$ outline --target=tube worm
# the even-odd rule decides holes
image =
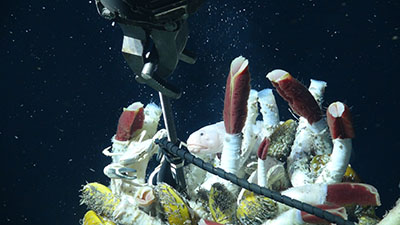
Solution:
[[[399,220],[400,222],[400,199],[398,199],[394,208],[390,210],[378,224],[379,225],[390,225],[398,223]]]
[[[154,191],[152,187],[148,186],[144,186],[139,188],[135,195],[136,200],[139,206],[142,207],[147,213],[149,210],[151,205],[156,201]]]
[[[352,138],[354,138],[354,132],[351,121],[351,117],[349,108],[344,104],[340,102],[335,102],[330,105],[327,110],[327,120],[330,131],[333,141],[333,150],[329,161],[322,170],[322,173],[317,177],[316,183],[334,183],[341,182],[342,178],[345,173],[348,166],[351,154],[352,146]]]
[[[267,156],[268,152],[268,149],[270,142],[268,138],[264,138],[264,139],[258,149],[257,153],[257,157],[262,160],[265,160]]]
[[[258,139],[260,135],[257,131],[256,118],[257,120],[258,112],[258,93],[255,89],[251,89],[249,95],[247,103],[247,114],[244,128],[243,129],[243,139],[241,148],[241,152],[239,166],[240,169],[244,167],[242,166],[247,162],[250,155],[253,151],[253,147],[255,146]]]
[[[268,131],[269,135],[273,132],[273,128],[277,125],[279,124],[279,112],[274,95],[273,94],[272,89],[265,89],[261,91],[260,91],[258,95],[259,97],[260,109],[261,107],[260,111],[263,117],[264,129]],[[268,133],[267,135],[264,136],[268,136]]]
[[[257,177],[258,175],[258,185],[265,187],[266,185],[266,165],[265,161],[267,157],[268,149],[270,142],[268,138],[264,138],[264,139],[259,147],[257,152],[258,162]]]
[[[298,81],[294,78],[287,72],[283,70],[277,69],[267,74],[267,78],[271,81],[273,85],[281,96],[287,101],[294,112],[299,115],[307,119],[310,124],[312,124],[322,119],[322,113],[320,108],[317,102],[305,86]]]
[[[298,213],[296,209],[290,209],[278,215],[276,218],[268,220],[263,223],[263,225],[278,225],[285,224],[298,225],[303,224],[303,222],[300,217],[299,219]]]
[[[296,209],[289,209],[288,211],[284,212],[277,217],[273,219],[267,221],[262,225],[274,225],[289,224],[293,225],[312,224],[330,224],[329,222],[313,215],[311,215]],[[347,219],[347,215],[344,207],[327,205],[316,205],[316,207],[326,210],[335,215],[340,216],[345,219]]]
[[[122,196],[121,197],[121,201],[113,213],[112,217],[114,222],[118,224],[125,225],[137,225],[142,224],[157,225],[161,225],[166,223],[162,222],[159,218],[151,216],[138,208],[138,203],[135,198],[135,197],[128,195],[124,195]]]
[[[311,79],[310,85],[308,89],[309,91],[312,95],[318,104],[320,108],[324,100],[323,98],[323,94],[325,91],[326,86],[327,88],[327,83],[324,81],[317,80]]]
[[[328,124],[331,134],[332,138],[335,139],[339,138],[342,139],[350,138],[354,138],[354,131],[352,125],[350,111],[347,105],[344,104],[340,102],[336,102],[331,104],[328,108],[327,113],[327,120]]]
[[[355,204],[367,206],[377,206],[381,205],[379,195],[375,187],[371,185],[360,183],[339,183],[337,184],[311,184],[297,187],[293,187],[286,190],[281,193],[281,194],[309,204],[316,205],[330,205],[335,204],[340,206],[344,206],[350,204]],[[281,211],[288,208],[288,207],[281,204],[280,203]]]
[[[293,186],[300,186],[314,182],[314,178],[309,169],[309,162],[312,156],[311,151],[315,152],[317,154],[325,154],[330,153],[331,149],[332,149],[328,132],[326,121],[323,118],[311,125],[305,117],[300,117],[292,149],[288,158],[287,159],[287,166],[290,179]],[[326,85],[323,81],[312,80],[309,89],[309,94],[316,97],[315,103],[318,107],[318,102],[322,102],[322,98]]]
[[[130,141],[126,151],[122,155],[117,156],[113,156],[113,159],[118,156],[118,161],[116,161],[106,166],[103,171],[105,175],[111,178],[110,186],[111,190],[115,193],[122,194],[129,194],[134,193],[137,189],[145,184],[146,171],[148,163],[152,157],[158,150],[158,146],[154,144],[154,140],[162,138],[166,136],[168,132],[164,129],[160,129],[153,137],[153,139],[149,139],[144,141],[143,142],[141,138],[139,142],[134,141]],[[141,136],[143,137],[144,133],[143,131]]]
[[[314,205],[317,207],[324,210],[329,212],[337,216],[339,216],[343,218],[343,219],[347,219],[347,214],[345,208],[340,206],[334,205]],[[318,217],[314,215],[312,215],[302,211],[300,212],[299,210],[301,217],[302,221],[306,222],[304,223],[319,224],[331,224],[331,223]]]
[[[212,221],[204,219],[201,219],[198,223],[198,225],[222,225],[222,224]]]
[[[223,111],[225,128],[228,134],[237,134],[241,132],[245,124],[247,111],[247,101],[250,91],[250,75],[248,67],[248,60],[241,56],[239,56],[232,61],[226,85],[224,104],[224,113]]]
[[[332,148],[331,139],[327,125],[326,121],[327,120],[323,119],[310,126],[310,128],[316,135],[314,136],[315,140],[315,146],[320,146],[313,149],[316,155],[329,154],[331,153]],[[324,95],[327,84],[325,81],[323,81],[311,79],[310,82],[309,91],[315,99],[320,108],[323,102],[323,95]]]
[[[135,182],[141,184],[145,184],[145,179],[147,166],[150,160],[153,156],[159,150],[158,146],[154,144],[155,139],[160,139],[167,136],[167,132],[165,129],[161,129],[154,135],[152,139],[147,140],[138,142],[133,142],[128,146],[127,150],[120,158],[118,163],[123,166],[135,170],[135,175],[136,177]]]
[[[143,132],[145,130],[145,134],[142,138],[143,141],[150,139],[156,134],[162,111],[160,107],[154,103],[148,103],[144,109],[144,120],[142,128],[134,132],[138,134]],[[139,135],[135,136],[137,137],[134,137],[134,141],[138,141]]]
[[[371,185],[360,183],[339,183],[327,185],[325,202],[326,201],[327,203],[341,205],[356,204],[366,206],[380,206],[381,204],[378,192],[376,188]]]
[[[275,98],[272,92],[272,89],[265,89],[259,92],[259,101],[261,109],[261,112],[263,116],[263,121],[264,125],[262,130],[263,134],[262,134],[265,138],[258,150],[259,150],[257,154],[258,158],[257,170],[258,182],[259,186],[266,186],[266,175],[268,166],[266,162],[267,152],[269,143],[269,139],[268,139],[275,129],[279,123],[279,113]]]
[[[241,56],[239,56],[232,61],[229,75],[227,80],[225,93],[224,106],[224,110],[223,114],[226,134],[225,133],[223,149],[221,157],[221,168],[229,172],[236,174],[239,169],[240,153],[242,141],[242,136],[241,132],[245,124],[247,112],[247,100],[249,96],[250,88],[250,74],[248,68],[248,60]]]
[[[293,187],[281,192],[281,194],[289,197],[321,208],[321,207],[325,208],[329,206],[334,207],[327,210],[345,218],[344,210],[340,207],[352,204],[367,206],[377,206],[381,205],[379,195],[375,187],[367,184],[359,183],[340,183],[338,184],[311,184],[297,187]],[[312,222],[313,218],[311,216],[294,209],[280,203],[278,204],[280,216],[272,220],[268,220],[265,224],[271,225],[286,224],[303,224],[306,222]],[[324,221],[318,221],[323,224]]]
[[[113,162],[119,162],[119,153],[123,153],[126,152],[127,148],[130,143],[130,139],[137,133],[136,131],[142,128],[144,123],[144,113],[143,104],[139,102],[135,102],[126,108],[124,108],[120,116],[117,129],[116,135],[112,139],[113,144],[112,145],[112,154],[111,154]]]
[[[122,113],[119,119],[117,131],[115,137],[116,140],[121,141],[126,141],[130,139],[133,135],[135,131],[142,128],[143,127],[144,117],[143,104],[139,102],[135,102],[126,108],[124,108]]]

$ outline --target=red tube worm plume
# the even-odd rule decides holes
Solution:
[[[128,108],[124,108],[122,113],[119,119],[118,126],[116,134],[115,139],[119,141],[126,141],[132,138],[133,133],[137,130],[141,129],[143,127],[144,119],[144,113],[143,104],[139,102],[132,103]]]
[[[222,224],[212,221],[210,221],[205,219],[201,219],[198,224],[199,225],[222,225]]]
[[[236,134],[241,132],[244,126],[247,114],[247,100],[249,95],[250,89],[250,74],[248,68],[248,60],[241,56],[239,56],[232,61],[229,74],[226,85],[224,104],[224,111],[223,113],[225,129],[227,133],[232,134]]]
[[[295,113],[307,119],[310,125],[318,121],[322,118],[322,114],[321,110],[316,101],[312,95],[304,85],[294,78],[287,72],[283,70],[277,69],[267,74],[267,78],[270,80],[277,91],[289,104],[289,105]]]
[[[316,205],[316,207],[327,211],[335,215],[342,217],[343,219],[347,219],[347,214],[345,208],[337,205]],[[314,224],[331,224],[331,223],[325,220],[314,215],[309,214],[303,211],[301,211],[301,217],[304,222]]]
[[[264,139],[260,145],[258,149],[257,154],[258,158],[263,159],[261,160],[265,160],[267,156],[268,150],[270,144],[270,140],[268,138],[264,138]]]
[[[367,184],[359,183],[339,183],[335,184],[327,185],[327,194],[325,202],[340,205],[356,204],[366,206],[366,205],[371,206],[380,206],[381,204],[379,195],[375,187]]]
[[[336,102],[329,105],[327,112],[327,121],[330,131],[331,135],[333,139],[340,138],[340,139],[353,138],[355,137],[354,131],[351,120],[351,115],[348,106],[340,102]]]

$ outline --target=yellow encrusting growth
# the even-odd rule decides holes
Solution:
[[[112,217],[112,215],[120,201],[111,191],[108,187],[96,182],[92,182],[94,183],[89,183],[84,186],[82,190],[81,200],[81,204],[86,204],[88,208],[94,211],[99,215],[101,215],[110,218]]]
[[[317,177],[322,171],[325,166],[329,161],[330,157],[328,154],[325,154],[321,155],[317,155],[312,158],[310,162],[310,170],[314,177]]]
[[[219,183],[214,183],[211,188],[209,194],[209,208],[212,216],[215,222],[223,224],[230,224],[234,223],[234,216],[236,209],[236,198],[223,184]]]
[[[280,161],[285,162],[287,157],[290,153],[291,147],[293,143],[295,136],[297,126],[297,122],[291,119],[289,119],[282,124],[278,126],[269,138],[270,140],[270,144],[268,150],[268,156],[273,157]]]
[[[362,181],[361,180],[357,173],[355,171],[351,166],[350,164],[349,164],[343,177],[343,182],[354,182],[358,183]]]
[[[252,192],[246,190],[244,194],[243,193],[244,198],[240,202],[237,209],[236,216],[240,225],[245,225],[261,224],[266,220],[275,217],[278,211],[277,203],[271,199],[263,196],[257,195]]]
[[[85,215],[83,219],[83,225],[116,225],[113,222],[102,217],[97,215],[93,210],[89,210]]]
[[[187,225],[192,224],[192,220],[188,205],[184,200],[184,198],[179,195],[172,187],[165,183],[161,183],[156,185],[155,192],[156,194],[164,214],[165,219],[167,220],[169,224],[180,225]]]

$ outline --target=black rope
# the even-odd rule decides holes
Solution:
[[[242,178],[238,178],[236,175],[227,172],[219,168],[214,167],[212,164],[204,162],[203,160],[189,153],[187,149],[178,148],[178,147],[170,142],[168,142],[167,138],[164,138],[155,140],[155,143],[165,150],[173,154],[182,158],[188,162],[192,163],[200,168],[229,181],[241,187],[253,192],[264,196],[286,205],[300,210],[316,216],[326,220],[332,223],[340,225],[355,225],[355,223],[344,219],[339,216],[334,215],[326,211],[308,204],[286,196],[282,195],[278,192],[270,190],[253,183],[250,183],[246,180]]]

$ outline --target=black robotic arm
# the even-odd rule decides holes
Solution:
[[[189,29],[188,31],[187,19],[189,15],[197,10],[203,1],[203,0],[129,0],[96,0],[96,6],[100,15],[107,19],[117,22],[120,26],[124,34],[122,52],[128,64],[135,74],[138,82],[147,84],[167,97],[175,99],[179,98],[181,94],[178,88],[166,82],[166,78],[172,74],[180,60],[193,64],[196,60],[196,56],[185,49]]]

